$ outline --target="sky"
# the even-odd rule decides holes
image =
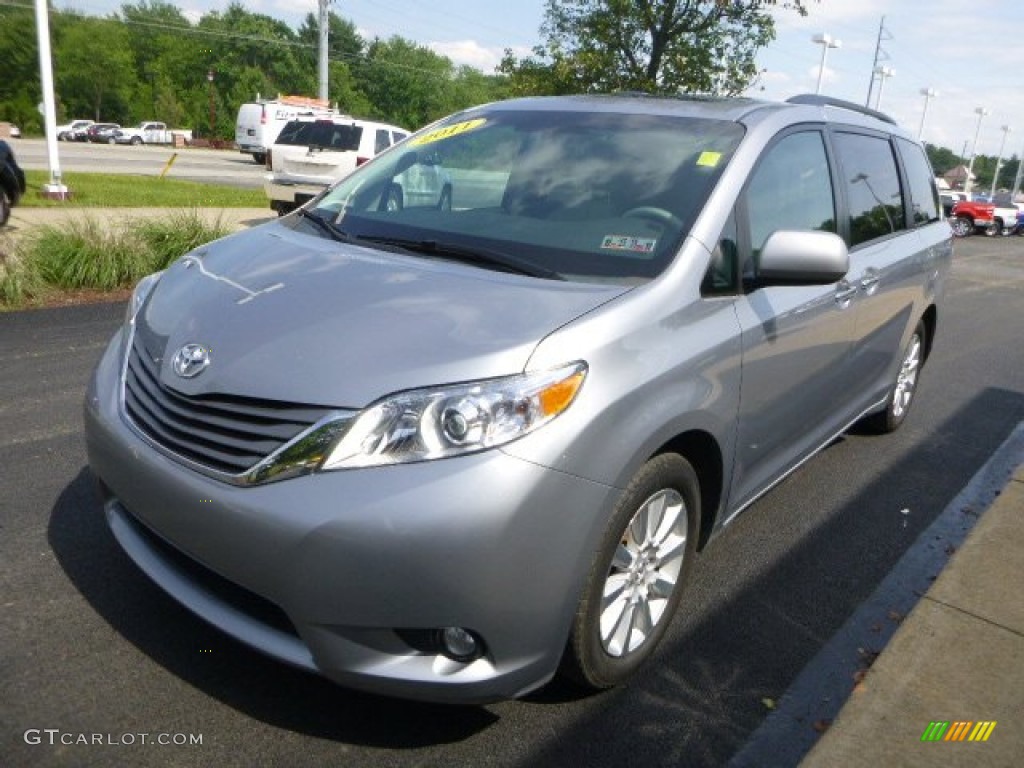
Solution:
[[[880,22],[885,16],[882,65],[894,71],[882,88],[880,108],[917,136],[927,100],[920,90],[929,88],[938,92],[929,102],[922,139],[970,156],[977,133],[977,153],[996,156],[1002,144],[1004,157],[1024,155],[1024,44],[1020,43],[1024,22],[1024,0],[806,0],[809,12],[807,18],[785,10],[775,11],[777,39],[757,56],[764,73],[747,95],[781,101],[798,93],[814,93],[823,47],[810,39],[821,32],[840,40],[840,47],[828,50],[821,94],[864,104],[867,98]],[[427,46],[461,64],[468,64],[490,74],[507,47],[522,56],[539,42],[545,0],[333,0],[330,10],[352,21],[365,38],[401,36]],[[242,0],[247,9],[282,19],[294,28],[318,6],[316,0]],[[56,6],[102,16],[118,10],[119,0],[56,0]],[[192,17],[228,6],[229,0],[172,0]],[[989,111],[981,117],[974,111],[979,107]],[[878,96],[877,80],[870,106]]]

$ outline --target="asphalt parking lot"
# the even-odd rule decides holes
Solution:
[[[521,701],[465,708],[422,705],[355,693],[265,659],[230,640],[188,613],[146,580],[113,542],[94,497],[82,443],[80,408],[87,374],[123,316],[123,305],[105,304],[0,314],[0,611],[0,685],[0,741],[6,765],[173,765],[520,766],[723,765],[738,752],[797,676],[1024,416],[1024,349],[1019,341],[1024,305],[1024,237],[958,240],[954,268],[934,350],[909,420],[898,434],[883,438],[851,433],[828,448],[751,508],[704,552],[660,658],[626,688],[586,698],[558,683]],[[178,735],[201,736],[202,743],[175,744]]]

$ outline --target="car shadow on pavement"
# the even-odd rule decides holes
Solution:
[[[121,635],[166,670],[231,707],[263,722],[315,737],[368,746],[407,749],[464,740],[499,719],[483,707],[432,705],[386,698],[349,690],[323,679],[265,657],[210,626],[177,603],[147,578],[120,548],[106,524],[90,470],[84,467],[58,498],[49,517],[48,540],[63,571],[94,610]],[[210,649],[209,656],[198,649]]]

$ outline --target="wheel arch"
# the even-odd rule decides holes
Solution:
[[[701,551],[709,539],[722,501],[724,489],[724,463],[721,449],[715,437],[708,432],[701,430],[690,430],[674,437],[662,445],[651,458],[664,453],[676,453],[686,459],[693,467],[700,484],[701,510],[697,551]]]
[[[926,309],[922,315],[921,320],[925,325],[924,358],[926,362],[930,356],[937,328],[937,309],[935,304],[930,304]]]

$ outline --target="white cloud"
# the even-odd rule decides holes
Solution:
[[[484,47],[474,40],[462,40],[446,42],[430,42],[425,45],[434,52],[447,57],[457,65],[467,65],[475,68],[486,74],[492,74],[504,55],[504,49],[495,47]],[[517,57],[526,55],[530,53],[529,49],[523,48],[514,48],[513,52]]]

